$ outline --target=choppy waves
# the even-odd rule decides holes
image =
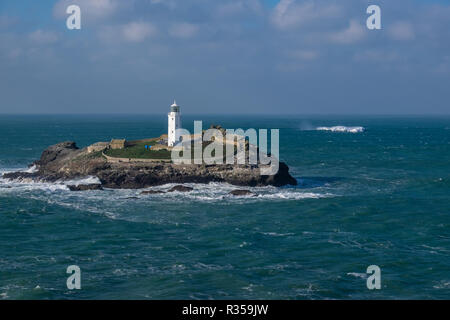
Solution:
[[[69,191],[68,185],[77,185],[100,184],[100,180],[94,176],[89,176],[84,178],[62,181],[57,181],[52,183],[46,182],[36,182],[31,179],[26,178],[17,180],[12,180],[3,178],[1,174],[13,171],[19,171],[31,173],[35,172],[35,168],[31,166],[30,168],[21,170],[0,170],[0,189],[10,189],[14,191],[39,190],[53,191],[58,190],[62,190]]]
[[[296,201],[334,197],[329,188],[277,187],[270,186],[262,187],[239,187],[224,183],[194,184],[182,184],[194,188],[189,192],[166,192],[177,184],[169,184],[143,189],[109,189],[74,192],[69,190],[68,185],[91,184],[96,184],[100,182],[97,177],[87,177],[83,179],[50,183],[26,181],[13,181],[0,178],[0,197],[16,197],[36,200],[84,211],[103,214],[109,217],[114,218],[122,216],[132,208],[139,208],[138,210],[160,206],[165,204],[180,205],[200,203],[208,203],[220,205],[258,203],[278,201]],[[254,194],[250,196],[234,196],[228,193],[237,189],[245,189],[250,191]],[[160,191],[164,193],[150,194],[142,194],[147,190]]]
[[[330,193],[309,192],[296,188],[281,188],[269,186],[265,187],[239,187],[224,183],[210,183],[208,184],[183,184],[194,188],[194,190],[190,192],[174,192],[150,195],[142,195],[143,198],[151,197],[164,198],[177,201],[192,200],[212,202],[223,201],[237,201],[254,202],[264,200],[290,200],[315,199],[332,196]],[[234,196],[229,194],[229,192],[238,189],[246,189],[254,193],[254,196]],[[167,184],[162,186],[151,188],[145,190],[155,190],[166,191],[176,184]],[[142,190],[132,191],[139,194]]]
[[[333,196],[331,193],[313,192],[291,187],[286,188],[282,187],[281,188],[269,186],[263,187],[239,187],[224,183],[194,184],[182,184],[193,188],[193,191],[187,192],[166,192],[171,188],[178,184],[167,184],[155,187],[143,189],[106,189],[102,191],[93,191],[73,192],[69,191],[68,185],[95,184],[101,183],[97,177],[88,177],[83,179],[52,183],[42,182],[20,181],[11,181],[6,179],[0,178],[0,193],[14,193],[28,191],[42,191],[49,192],[60,191],[86,198],[99,197],[103,196],[108,197],[112,196],[118,200],[141,200],[157,198],[163,200],[178,201],[200,201],[213,202],[231,200],[239,201],[246,200],[244,202],[266,200],[290,200],[315,199]],[[247,189],[255,194],[251,196],[234,196],[229,194],[229,192],[238,189]],[[142,194],[143,191],[150,191],[148,190],[161,191],[164,193],[152,194]]]

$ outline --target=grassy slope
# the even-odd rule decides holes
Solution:
[[[149,150],[145,149],[145,145],[154,145],[156,142],[156,140],[149,140],[151,141],[139,142],[134,144],[123,149],[110,149],[105,151],[105,154],[112,157],[125,158],[150,159],[171,159],[171,152],[167,150]]]
[[[149,150],[145,149],[145,145],[153,145],[156,143],[156,139],[154,140],[138,141],[129,146],[124,149],[110,149],[105,151],[105,154],[112,157],[123,158],[149,159],[171,159],[171,152],[167,150]],[[206,146],[212,142],[203,142],[202,149],[204,150]],[[191,156],[193,156],[194,145],[192,145]],[[226,152],[224,147],[223,154],[225,159]],[[234,149],[234,153],[238,152],[237,151],[236,146]],[[214,152],[212,154],[214,157]]]

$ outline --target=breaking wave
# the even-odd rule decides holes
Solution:
[[[49,182],[38,182],[34,181],[30,178],[25,178],[13,180],[8,179],[1,177],[5,173],[18,171],[22,172],[33,173],[37,171],[36,166],[32,166],[26,169],[0,169],[0,188],[6,189],[26,191],[27,190],[45,190],[49,191],[64,190],[69,190],[67,186],[72,185],[78,185],[101,184],[100,180],[94,176],[89,176],[77,179],[61,181]]]
[[[213,182],[206,184],[183,183],[184,186],[188,186],[194,189],[189,192],[166,192],[171,188],[178,184],[173,183],[142,189],[108,189],[97,191],[71,192],[67,186],[72,185],[78,185],[101,184],[100,180],[95,176],[88,176],[83,178],[70,180],[51,182],[37,182],[30,179],[12,180],[2,178],[2,174],[13,171],[33,172],[37,169],[34,166],[27,169],[0,169],[0,191],[9,193],[17,191],[21,192],[26,191],[40,190],[49,192],[60,191],[64,191],[68,193],[72,196],[83,197],[90,195],[95,195],[99,197],[113,195],[114,198],[124,200],[146,200],[154,198],[176,202],[191,200],[208,202],[227,201],[238,201],[252,202],[264,200],[289,200],[316,199],[336,196],[323,190],[312,189],[301,187],[276,187],[272,186],[256,187],[242,187],[236,186],[226,183],[219,183]],[[228,193],[237,189],[243,189],[251,191],[252,195],[235,196]],[[159,191],[163,193],[151,194],[142,194],[143,191],[150,191],[148,190]]]
[[[34,173],[38,171],[37,166],[35,165],[33,165],[28,168],[29,169],[23,170],[23,172],[30,173]]]
[[[333,126],[331,127],[317,127],[316,130],[319,131],[323,131],[340,132],[357,133],[364,132],[365,130],[365,128],[360,126],[353,127],[339,126]]]
[[[52,183],[46,182],[35,182],[26,180],[16,181],[0,178],[0,195],[5,193],[12,194],[16,193],[22,197],[26,197],[33,194],[32,198],[39,198],[39,192],[44,192],[43,196],[48,197],[48,193],[52,193],[52,199],[57,202],[61,197],[61,200],[67,198],[77,198],[81,201],[86,200],[102,201],[114,198],[114,203],[145,202],[154,199],[158,199],[158,201],[174,203],[180,203],[188,201],[201,202],[218,202],[249,203],[263,201],[317,199],[336,196],[320,188],[305,190],[304,188],[292,187],[275,187],[271,186],[259,187],[240,187],[225,183],[217,183],[201,184],[185,183],[184,186],[188,186],[194,189],[189,192],[166,192],[171,188],[178,184],[168,184],[142,189],[111,189],[75,192],[69,190],[68,185],[76,185],[97,184],[101,183],[97,177],[92,176],[81,179],[66,181],[61,181]],[[254,195],[246,196],[236,196],[229,194],[231,190],[242,189],[251,191]],[[148,190],[159,191],[163,193],[151,194],[143,194],[143,191],[150,191]]]
[[[63,184],[68,185],[77,185],[75,186],[82,185],[101,184],[101,183],[98,177],[94,176],[88,176],[88,177],[77,179],[64,181]]]
[[[162,199],[170,199],[170,201],[176,201],[193,200],[211,202],[223,201],[250,202],[257,202],[263,200],[289,200],[316,199],[334,196],[334,195],[328,193],[314,192],[309,192],[298,188],[265,186],[266,187],[240,187],[225,183],[216,183],[212,182],[207,184],[182,184],[184,185],[192,187],[194,191],[188,192],[174,192],[149,195],[142,195],[142,197],[156,197]],[[238,189],[243,189],[251,191],[253,195],[236,196],[228,194],[229,192]],[[165,184],[167,185],[144,189],[147,190],[153,190],[166,191],[177,184]],[[142,191],[138,190],[139,194]]]
[[[175,215],[179,211],[175,208],[186,207],[194,208],[199,205],[208,204],[224,207],[231,205],[267,203],[290,201],[312,201],[316,199],[336,197],[328,187],[305,188],[304,186],[276,187],[272,186],[256,187],[248,187],[236,186],[226,183],[213,183],[203,184],[186,183],[182,185],[194,188],[189,192],[167,192],[177,184],[173,183],[141,189],[116,189],[92,190],[75,192],[69,190],[68,185],[95,184],[101,183],[97,177],[92,176],[77,180],[50,182],[34,182],[30,179],[21,181],[5,179],[0,176],[0,199],[12,197],[27,200],[37,201],[70,209],[101,215],[114,220],[124,220],[137,222],[160,223],[172,223],[170,218],[160,216],[157,212],[162,212],[163,207],[166,216]],[[248,190],[253,194],[246,196],[234,196],[229,192],[238,189]],[[4,169],[0,168],[0,174],[19,170]],[[160,191],[162,193],[148,194],[142,193],[149,190]]]
[[[363,273],[354,272],[350,272],[346,274],[349,276],[365,279],[367,278],[367,274]]]

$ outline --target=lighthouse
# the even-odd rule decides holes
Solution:
[[[168,146],[174,146],[179,140],[179,135],[177,135],[177,129],[181,129],[181,123],[180,106],[177,105],[175,99],[174,102],[170,107],[170,111],[168,114]]]

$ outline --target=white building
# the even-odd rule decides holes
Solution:
[[[179,142],[180,138],[177,134],[177,129],[181,129],[181,121],[180,106],[177,105],[175,100],[174,102],[170,108],[170,112],[168,115],[168,146],[174,146],[175,143]]]

